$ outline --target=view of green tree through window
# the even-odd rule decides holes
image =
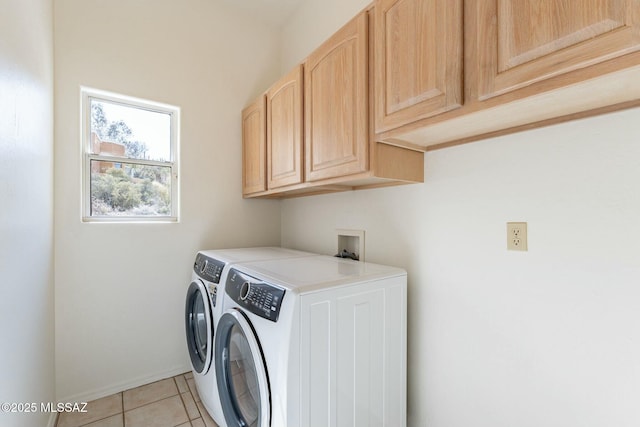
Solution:
[[[177,177],[176,166],[176,133],[174,129],[177,111],[155,104],[147,104],[139,100],[132,102],[128,99],[121,100],[87,93],[82,107],[86,108],[88,131],[84,131],[85,137],[84,145],[86,150],[85,175],[87,182],[85,193],[85,218],[118,218],[122,219],[139,218],[167,218],[176,219],[175,201],[176,197],[175,181]]]
[[[92,172],[91,183],[91,207],[92,215],[170,215],[170,193],[171,173],[170,168],[122,163],[120,167],[114,167],[110,165],[104,166],[106,162],[92,161],[92,169],[101,170],[106,172]]]

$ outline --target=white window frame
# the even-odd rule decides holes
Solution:
[[[180,201],[179,196],[179,141],[180,111],[179,107],[147,100],[85,87],[81,87],[81,122],[82,172],[82,222],[117,222],[154,223],[179,222]],[[146,216],[142,215],[128,216],[91,216],[91,160],[141,165],[171,167],[171,211],[169,215],[157,216]],[[158,161],[125,157],[99,155],[91,152],[91,99],[101,100],[122,105],[170,115],[170,161]]]

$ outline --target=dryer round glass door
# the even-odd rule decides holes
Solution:
[[[206,374],[210,367],[212,359],[213,337],[213,323],[208,293],[203,282],[198,279],[190,284],[187,293],[185,308],[185,322],[187,343],[193,370],[197,373],[202,374]]]
[[[216,372],[220,374],[216,376],[220,398],[226,422],[230,426],[253,427],[269,427],[270,418],[269,391],[267,374],[262,353],[253,329],[245,315],[237,309],[230,309],[219,319],[215,342],[215,364]]]

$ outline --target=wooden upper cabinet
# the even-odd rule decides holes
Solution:
[[[461,106],[463,101],[463,13],[462,0],[378,0],[375,5],[374,22],[375,45],[374,49],[375,101],[375,132],[380,133],[420,119],[432,116]]]
[[[243,195],[248,195],[264,191],[266,190],[266,174],[265,170],[266,162],[266,106],[265,97],[263,94],[253,103],[245,108],[242,113],[242,133],[243,147],[242,151],[243,165]]]
[[[367,13],[363,12],[347,24],[310,55],[305,64],[304,80],[305,92],[305,169],[307,181],[314,181],[348,175],[366,171],[368,167],[368,145],[369,137],[368,114],[368,26]]]
[[[624,55],[640,48],[640,0],[469,0],[467,14],[470,21],[466,29],[470,49],[478,51],[477,98],[482,100],[527,86],[535,82]]]
[[[269,189],[303,182],[302,109],[302,95],[303,69],[301,64],[273,85],[267,93],[267,172]]]

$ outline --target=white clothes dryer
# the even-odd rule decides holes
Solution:
[[[231,266],[226,274],[225,296],[215,338],[215,364],[218,391],[227,427],[344,426],[406,426],[406,272],[398,268],[325,256],[300,258],[242,263]]]
[[[207,250],[198,252],[194,263],[191,282],[187,291],[185,307],[185,316],[186,338],[196,388],[203,404],[213,419],[222,427],[226,426],[218,395],[213,358],[214,339],[218,321],[222,314],[222,301],[224,294],[224,279],[230,266],[242,261],[262,260],[280,258],[308,256],[315,255],[310,253],[276,247],[258,247],[250,248]]]

